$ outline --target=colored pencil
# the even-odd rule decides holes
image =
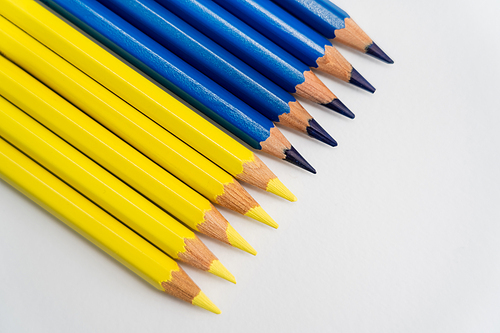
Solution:
[[[262,150],[311,172],[315,172],[314,168],[308,164],[270,120],[263,116],[213,81],[182,60],[98,2],[91,0],[70,0],[66,1],[58,0],[53,1],[43,0],[71,20],[106,45],[169,89],[213,119],[254,148]]]
[[[340,53],[328,40],[277,5],[268,0],[213,0],[218,4],[277,44],[312,68],[316,68],[321,71],[325,72],[372,93],[376,90]]]
[[[0,178],[5,181],[41,206],[63,222],[156,288],[173,296],[219,315],[220,311],[178,265],[177,263],[104,211],[5,141],[0,136]],[[0,97],[0,107],[4,107],[6,101]]]
[[[209,250],[193,232],[182,225],[169,215],[77,150],[16,107],[12,106],[0,109],[0,136],[21,150],[58,177],[152,243],[171,257],[235,283],[232,275]],[[6,59],[0,56],[0,70],[5,66]]]
[[[173,172],[176,176],[213,202],[277,228],[277,225],[262,208],[235,179],[186,145],[182,144],[179,140],[60,57],[5,19],[0,17],[0,50],[6,56],[113,132],[166,169]],[[89,144],[89,140],[77,135],[58,120],[46,119],[48,127],[62,136],[58,131],[64,132],[85,147],[84,152],[92,158],[195,230],[209,219],[222,228],[228,224],[211,204],[177,179],[153,163],[137,153],[121,162],[111,161],[112,153],[124,156],[136,152],[117,138],[113,141],[120,147],[113,147],[107,140],[100,140],[102,145],[111,152],[106,153]],[[33,78],[30,82],[27,77],[20,86],[24,85],[26,90],[41,89]],[[173,200],[165,193],[170,190],[171,195],[177,194],[177,198],[185,203]],[[226,229],[234,234],[234,241],[243,240],[231,229]],[[192,216],[194,206],[198,207],[198,212]],[[19,93],[19,103],[23,103],[22,93]],[[16,74],[10,74],[11,80],[16,80]],[[213,230],[207,224],[202,230]],[[9,91],[9,85],[5,83],[3,88]],[[227,238],[225,233],[219,233],[220,237]],[[71,114],[77,117],[78,113],[73,110]],[[189,160],[181,156],[192,156]],[[21,72],[15,66],[13,71]],[[87,121],[87,126],[91,126],[92,122]],[[140,174],[147,179],[138,178]],[[135,165],[125,167],[127,163]],[[38,96],[45,96],[43,91]],[[41,117],[46,113],[39,112]],[[73,145],[80,147],[75,141]],[[91,130],[85,127],[85,132]],[[155,182],[155,188],[150,182]],[[165,183],[159,184],[160,179]],[[100,154],[99,158],[93,154]]]
[[[49,11],[32,0],[5,0],[0,7],[0,14],[5,17],[101,84],[109,89],[156,122],[238,179],[295,202],[295,197],[260,159],[251,151],[197,114],[153,83]]]
[[[272,0],[320,33],[327,38],[343,44],[390,64],[394,63],[392,59],[384,52],[373,41],[350,17],[347,13],[331,2],[327,0]]]
[[[312,117],[300,104],[294,97],[201,33],[160,5],[152,0],[100,0],[99,2],[107,7],[207,76],[216,82],[272,121],[298,130],[330,145],[336,146],[336,142]]]
[[[353,114],[317,77],[305,64],[281,48],[212,1],[204,0],[179,0],[175,1],[165,0],[156,0],[163,6],[193,26],[232,53],[289,92],[323,105],[335,111],[352,118]]]
[[[209,201],[198,193],[143,155],[95,121],[86,115],[34,78],[15,65],[5,61],[5,66],[0,72],[0,94],[66,141],[161,207],[191,228],[255,255],[254,249],[240,236]],[[0,17],[0,42],[11,50],[5,53],[6,57],[15,48],[4,38],[5,26],[4,19]],[[19,42],[25,42],[25,38],[20,34],[11,34]],[[31,57],[28,51],[26,55],[36,62],[36,58]],[[229,183],[228,187],[235,186]]]

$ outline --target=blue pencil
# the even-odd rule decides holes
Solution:
[[[236,56],[287,91],[325,106],[348,117],[353,118],[354,114],[347,109],[338,99],[316,76],[308,66],[293,56],[252,28],[218,5],[210,0],[155,0],[159,3]]]
[[[376,90],[374,87],[359,74],[353,67],[333,46],[330,41],[277,5],[268,0],[213,0],[218,4],[280,46],[303,62],[308,66],[330,74],[344,81],[357,86],[372,93]]]
[[[332,146],[336,146],[336,142],[312,117],[300,104],[294,97],[201,33],[157,3],[152,0],[98,0],[101,3],[155,40],[166,48],[216,82],[272,121],[277,122],[305,133]]]
[[[347,13],[331,2],[327,0],[272,0],[320,33],[327,38],[346,45],[365,53],[385,62],[390,64],[394,63],[392,59],[377,46],[373,41],[350,17]]]
[[[261,150],[288,161],[314,173],[315,171],[290,144],[272,122],[251,108],[243,102],[144,34],[95,0],[42,0],[47,4],[85,31],[149,75],[216,121],[255,149]]]

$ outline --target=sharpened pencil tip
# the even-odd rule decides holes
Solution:
[[[236,282],[235,278],[222,264],[219,260],[213,260],[213,261],[208,272],[209,272],[224,279],[233,283],[236,284]]]
[[[338,145],[336,141],[314,120],[316,119],[310,119],[309,122],[309,126],[307,127],[307,131],[308,135],[312,137],[333,147],[335,147]]]
[[[394,62],[386,53],[379,48],[377,44],[373,43],[366,49],[366,53],[380,60],[389,64],[393,64]]]
[[[201,291],[200,291],[198,295],[192,300],[192,304],[194,305],[202,308],[216,314],[221,314],[221,312],[219,308]]]
[[[331,102],[327,104],[322,105],[334,111],[351,119],[354,119],[355,117],[354,113],[351,112],[340,100],[336,98]]]
[[[277,178],[274,178],[269,181],[267,185],[266,191],[273,193],[283,198],[292,202],[293,202],[297,201],[297,197]]]
[[[371,93],[374,93],[376,89],[354,68],[352,68],[350,81],[348,82],[354,85]]]
[[[244,214],[244,215],[252,218],[258,221],[277,229],[279,226],[264,210],[261,206],[255,206]]]
[[[230,244],[235,247],[240,249],[255,256],[257,253],[255,249],[235,230],[232,226],[228,224],[226,230],[227,237]]]
[[[293,164],[298,166],[303,169],[308,171],[314,174],[316,174],[316,170],[307,162],[293,146],[291,146],[291,148],[285,151],[285,160]]]

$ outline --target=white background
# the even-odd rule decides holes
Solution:
[[[259,252],[257,258],[202,237],[205,242],[237,278],[239,284],[234,285],[205,273],[186,267],[188,273],[224,313],[217,316],[161,293],[121,266],[74,232],[0,181],[0,332],[357,332],[500,332],[500,325],[499,156],[499,106],[500,2],[493,0],[463,1],[338,0],[337,4],[344,8],[395,61],[395,65],[388,65],[341,47],[343,54],[378,90],[373,96],[358,89],[320,75],[328,85],[358,116],[353,121],[311,104],[303,103],[316,118],[339,142],[339,147],[333,149],[298,134],[282,130],[296,147],[318,170],[316,177],[285,163],[259,155],[300,198],[293,204],[247,186],[249,191],[282,226],[275,230],[222,209],[225,216]]]

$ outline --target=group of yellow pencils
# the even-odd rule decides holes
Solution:
[[[235,283],[235,278],[192,231],[196,231],[255,255],[256,251],[241,237],[216,208],[217,204],[276,228],[277,224],[238,182],[242,181],[292,201],[297,199],[256,155],[170,95],[154,83],[68,24],[34,0],[0,0],[0,177],[36,202],[157,288],[183,300],[216,313],[220,311],[178,265],[175,259]]]
[[[220,312],[173,259],[181,261],[234,282],[234,277],[192,231],[197,231],[255,255],[255,251],[220,214],[213,204],[218,204],[274,227],[279,227],[240,184],[240,180],[293,201],[295,197],[256,155],[181,103],[154,84],[33,0],[2,0],[0,10],[0,177],[32,199],[159,289],[186,301],[216,313]]]

